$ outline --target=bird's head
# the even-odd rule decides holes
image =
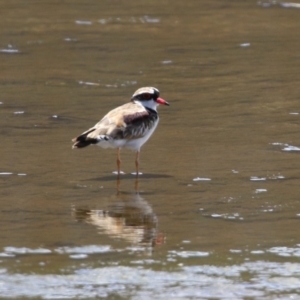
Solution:
[[[160,105],[170,105],[168,102],[158,96],[160,94],[158,89],[153,87],[142,87],[135,92],[132,97],[131,100],[133,102],[142,104],[142,105],[151,109],[156,110],[157,106]]]

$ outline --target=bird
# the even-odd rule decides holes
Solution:
[[[110,111],[94,126],[84,132],[72,140],[73,144],[72,149],[81,148],[95,144],[104,148],[117,148],[117,171],[118,177],[121,173],[121,163],[120,152],[121,148],[127,148],[136,151],[135,161],[136,173],[137,177],[139,174],[139,161],[141,148],[148,140],[154,132],[159,122],[159,117],[157,111],[157,107],[160,105],[170,105],[167,101],[160,97],[160,93],[158,89],[154,87],[142,87],[135,91],[130,102],[120,106]]]

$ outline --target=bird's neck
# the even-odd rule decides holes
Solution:
[[[157,112],[157,106],[158,106],[156,102],[154,100],[150,100],[148,101],[133,101],[137,104],[139,104],[146,108],[148,110],[152,112],[158,113]]]

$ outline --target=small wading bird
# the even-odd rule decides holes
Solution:
[[[117,171],[119,176],[121,164],[120,153],[120,148],[128,148],[136,151],[136,157],[135,161],[136,169],[136,175],[139,176],[139,156],[142,145],[148,140],[155,130],[159,121],[157,110],[157,105],[169,105],[169,103],[163,99],[159,97],[159,90],[153,87],[144,87],[137,90],[133,95],[130,102],[112,110],[107,114],[93,127],[84,132],[80,135],[72,140],[74,144],[72,148],[82,148],[90,145],[91,144],[96,144],[104,148],[117,148]]]

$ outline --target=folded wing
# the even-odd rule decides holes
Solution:
[[[93,127],[84,132],[80,135],[72,140],[74,143],[73,148],[80,148],[85,147],[91,144],[96,144],[102,140],[119,139],[135,139],[143,137],[146,133],[147,130],[153,126],[157,116],[156,112],[147,110],[143,106],[130,102],[111,111],[106,115]]]

